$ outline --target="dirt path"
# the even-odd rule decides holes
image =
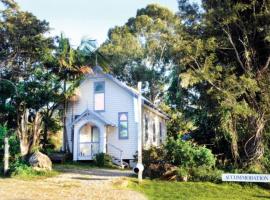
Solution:
[[[51,178],[40,180],[30,181],[26,181],[15,179],[0,179],[0,199],[3,200],[69,200],[103,200],[107,199],[112,200],[145,200],[146,198],[142,195],[136,192],[125,189],[123,190],[115,189],[114,185],[124,185],[128,182],[123,179],[130,175],[130,171],[113,170],[105,169],[94,169],[82,170],[66,169],[61,175]]]

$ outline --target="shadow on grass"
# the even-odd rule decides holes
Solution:
[[[96,168],[88,169],[77,169],[75,168],[71,169],[69,168],[65,169],[64,167],[60,169],[56,169],[62,173],[74,173],[84,175],[104,176],[111,177],[129,177],[133,174],[129,171],[123,171],[111,169]]]

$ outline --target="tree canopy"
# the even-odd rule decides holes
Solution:
[[[185,33],[182,40],[176,46],[177,51],[181,52],[182,56],[180,60],[183,69],[180,74],[181,86],[190,90],[198,97],[194,105],[197,114],[199,114],[197,118],[198,129],[194,137],[205,137],[200,141],[214,143],[214,148],[221,153],[231,152],[232,158],[236,164],[249,164],[260,160],[264,154],[265,145],[267,145],[267,134],[269,130],[269,100],[270,95],[269,80],[269,69],[270,57],[269,34],[270,29],[269,12],[270,5],[269,1],[236,1],[206,0],[202,1],[202,8],[200,9],[184,0],[179,0],[179,14],[185,24]],[[230,149],[226,149],[226,143],[230,144]],[[218,149],[221,143],[222,140],[223,147]]]
[[[112,72],[119,78],[132,86],[136,86],[138,81],[143,81],[144,92],[147,97],[153,101],[157,101],[163,98],[165,89],[164,87],[164,83],[168,74],[166,73],[171,65],[171,47],[177,34],[181,28],[180,21],[177,15],[166,8],[153,4],[137,11],[136,17],[130,18],[125,25],[119,27],[115,27],[108,31],[108,39],[100,48],[101,53],[110,60],[111,68]]]

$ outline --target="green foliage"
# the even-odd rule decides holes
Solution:
[[[169,138],[166,144],[165,148],[167,152],[166,157],[167,160],[173,164],[177,166],[186,167],[184,168],[196,167],[200,167],[200,166],[208,168],[215,166],[216,159],[209,149],[205,148],[206,147],[197,146],[187,141],[183,141],[180,137],[177,139]]]
[[[7,137],[8,137],[9,141],[9,153],[11,157],[11,160],[14,159],[15,155],[19,153],[19,141],[16,135],[17,134],[9,134],[9,131],[6,125],[1,125],[0,123],[0,150],[1,154],[3,154],[4,148],[4,138]]]
[[[17,156],[15,160],[11,163],[10,167],[11,177],[13,177],[23,179],[30,179],[45,178],[55,176],[59,174],[57,171],[51,170],[53,171],[48,171],[42,170],[38,171],[32,168],[25,160],[20,157]]]
[[[103,153],[99,153],[95,155],[95,162],[98,167],[112,167],[112,159],[110,155]]]
[[[156,163],[162,161],[164,161],[165,157],[165,154],[164,149],[165,148],[152,146],[148,149],[144,149],[142,152],[143,163],[145,167],[147,167],[152,163]]]
[[[202,200],[217,199],[221,200],[225,199],[244,200],[257,200],[268,199],[269,195],[269,191],[256,186],[242,186],[238,184],[217,184],[205,182],[172,182],[166,181],[148,180],[144,180],[142,183],[138,184],[138,180],[132,179],[129,184],[129,188],[145,194],[148,199],[153,200],[159,199],[164,200],[170,199],[171,200],[176,199],[183,200],[181,199],[190,200]]]
[[[194,126],[194,124],[193,120],[189,119],[186,117],[185,117],[184,113],[179,111],[178,109],[174,109],[168,106],[168,105],[162,104],[164,105],[161,105],[162,110],[167,113],[170,117],[167,121],[166,123],[167,133],[168,136],[176,138],[180,135],[184,135],[190,133],[195,130],[196,130],[197,127]]]
[[[7,128],[17,129],[23,112],[27,109],[31,111],[30,115],[32,118],[38,111],[42,116],[42,139],[41,143],[45,146],[48,142],[48,136],[49,132],[55,132],[61,129],[62,114],[59,109],[59,105],[68,99],[72,94],[80,76],[80,69],[76,66],[78,54],[75,49],[71,47],[69,40],[62,35],[54,39],[46,36],[50,28],[46,21],[42,21],[37,18],[31,13],[22,11],[16,3],[12,1],[6,1],[2,0],[0,3],[3,8],[0,12],[0,62],[1,68],[0,77],[0,121],[7,124]]]
[[[144,94],[150,99],[153,100],[161,99],[164,95],[165,90],[164,85],[167,75],[166,70],[170,67],[172,57],[170,55],[172,46],[175,41],[176,34],[181,28],[180,20],[177,15],[166,8],[155,4],[151,4],[144,8],[138,10],[136,17],[129,18],[126,24],[122,26],[117,26],[111,29],[108,34],[108,40],[100,47],[99,51],[110,60],[111,69],[113,74],[130,85],[135,87],[138,81],[143,81]]]
[[[270,156],[269,152],[268,154],[269,150],[268,148],[267,151],[262,159],[262,163],[268,174],[270,171]]]
[[[215,168],[214,169],[210,168],[202,167],[196,167],[198,168],[193,168],[189,169],[189,180],[192,181],[210,182],[217,183],[221,183],[222,181],[221,179],[223,171],[219,170]]]
[[[266,133],[269,126],[270,109],[269,66],[270,44],[268,40],[270,23],[268,9],[269,11],[269,2],[265,3],[258,1],[235,1],[229,0],[203,1],[201,10],[198,5],[190,3],[188,0],[179,0],[179,14],[184,24],[181,40],[175,43],[175,53],[179,58],[179,67],[178,74],[181,88],[183,96],[179,97],[186,100],[181,108],[186,116],[193,119],[197,128],[193,133],[193,137],[198,143],[205,144],[210,144],[214,152],[223,156],[222,159],[232,161],[236,166],[241,167],[259,162],[263,152],[267,138]],[[168,102],[176,102],[172,100]]]
[[[21,165],[16,168],[15,171],[12,172],[11,176],[16,178],[25,179],[23,180],[33,179],[46,178],[56,176],[60,174],[56,171],[38,171],[27,165]]]
[[[179,167],[177,170],[177,175],[182,178],[185,177],[186,177],[190,174],[189,173],[187,169],[183,167]]]

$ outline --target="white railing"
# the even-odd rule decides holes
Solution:
[[[109,147],[110,147],[119,152],[119,158],[116,158],[120,160],[120,165],[122,168],[123,164],[122,156],[123,154],[123,150],[119,148],[112,144],[108,143],[107,144],[107,150],[109,153]]]
[[[99,152],[99,142],[83,142],[79,143],[79,149],[78,156],[81,157],[91,157],[91,158],[96,154]],[[84,152],[85,151],[87,152]]]

